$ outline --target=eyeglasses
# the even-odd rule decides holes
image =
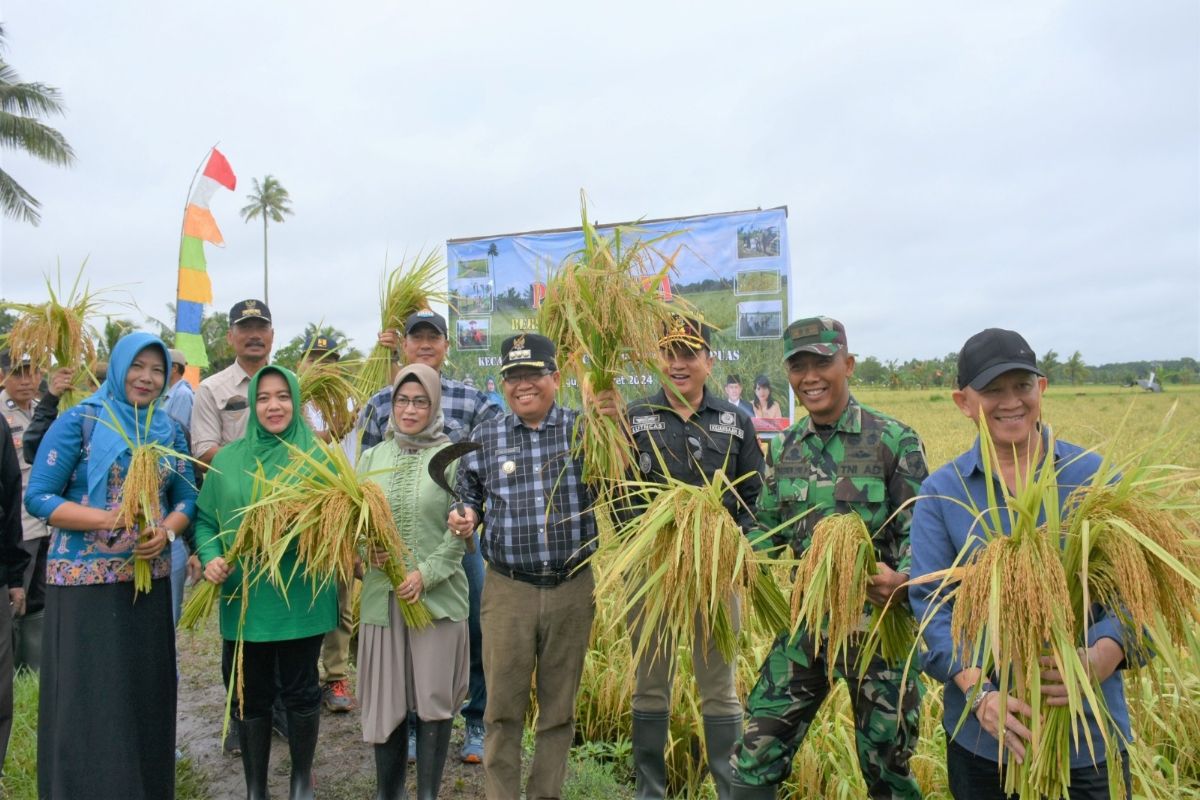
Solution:
[[[424,410],[431,407],[431,400],[427,397],[418,397],[412,398],[402,395],[397,395],[393,401],[393,405],[400,408],[405,408],[411,405],[414,408],[418,410]]]
[[[514,386],[526,381],[533,382],[552,373],[546,369],[532,371],[526,371],[513,374],[505,374],[502,379],[505,384],[510,386]]]

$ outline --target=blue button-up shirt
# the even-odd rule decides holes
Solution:
[[[978,439],[972,448],[938,470],[922,484],[911,524],[912,578],[950,568],[964,547],[971,551],[982,545],[979,521],[969,508],[987,509],[989,504]],[[943,724],[948,736],[956,729],[963,714],[967,699],[951,678],[971,664],[964,662],[969,654],[954,650],[951,633],[953,600],[932,612],[939,599],[939,581],[909,587],[909,598],[918,620],[934,613],[923,634],[928,649],[922,656],[923,671],[945,684]],[[1054,465],[1057,472],[1060,504],[1065,507],[1068,496],[1075,488],[1090,484],[1101,463],[1100,457],[1072,444],[1056,440],[1054,447]],[[980,726],[975,715],[968,713],[953,741],[975,754],[996,761],[999,742]],[[1110,714],[1126,739],[1132,736],[1120,669],[1100,685]],[[1122,625],[1117,618],[1095,605],[1088,629],[1088,646],[1105,637],[1123,645]],[[1072,750],[1070,765],[1072,769],[1091,765],[1094,759],[1081,739],[1081,747]],[[1098,723],[1089,710],[1088,715],[1097,762],[1105,761]],[[1006,533],[1010,532],[1008,516],[1003,513],[999,515]],[[1003,509],[1003,493],[998,486],[995,493]]]
[[[458,490],[464,502],[475,510],[482,520],[481,551],[484,559],[509,569],[541,574],[560,573],[581,563],[596,549],[596,525],[592,510],[594,497],[582,477],[582,463],[571,455],[572,435],[580,413],[553,405],[537,429],[526,426],[515,413],[483,422],[470,436],[484,447],[463,457],[458,470]]]

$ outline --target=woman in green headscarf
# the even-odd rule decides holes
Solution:
[[[431,459],[450,442],[444,431],[440,377],[434,369],[416,362],[403,368],[394,380],[390,419],[384,441],[362,454],[357,471],[382,486],[401,537],[412,557],[404,582],[395,588],[380,569],[384,555],[372,554],[372,567],[364,576],[361,600],[358,661],[363,740],[374,744],[377,774],[377,800],[396,800],[404,796],[409,711],[415,711],[419,720],[417,739],[417,800],[431,800],[438,795],[453,719],[467,694],[469,665],[467,578],[461,563],[465,543],[446,528],[452,497],[429,477]],[[407,628],[398,603],[424,602],[434,622],[419,631]]]
[[[242,572],[238,563],[227,563],[223,555],[234,540],[244,508],[251,503],[256,474],[260,468],[269,480],[291,460],[288,445],[307,451],[317,449],[315,437],[300,416],[298,378],[286,369],[267,365],[256,374],[249,385],[248,402],[252,408],[243,437],[218,450],[197,502],[196,538],[206,580],[222,585],[220,628],[224,641],[222,668],[228,685],[232,675],[237,638],[243,641],[241,675],[243,711],[239,734],[249,800],[266,798],[271,736],[271,709],[276,693],[275,670],[279,674],[278,692],[288,715],[291,762],[291,800],[313,797],[311,767],[317,739],[321,697],[317,664],[324,634],[337,625],[336,587],[331,583],[319,589],[306,577],[293,549],[285,554],[279,567],[287,591],[265,579],[252,581],[245,603],[241,602]]]

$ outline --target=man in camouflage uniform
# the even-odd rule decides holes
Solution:
[[[790,529],[780,532],[765,546],[790,547],[798,557],[808,548],[814,526],[826,515],[857,512],[873,534],[880,573],[870,579],[869,602],[881,606],[895,593],[894,602],[905,602],[906,590],[899,588],[909,576],[911,501],[928,473],[920,440],[910,427],[857,403],[848,390],[855,359],[848,351],[844,326],[835,320],[820,316],[793,322],[784,333],[784,357],[792,387],[809,413],[770,442],[765,483],[758,501],[758,526],[768,530],[805,513]],[[813,633],[801,627],[794,637],[785,631],[775,641],[762,666],[759,678],[747,701],[747,722],[742,740],[734,751],[734,798],[771,798],[790,772],[792,760],[830,687],[826,646],[814,658]],[[919,697],[915,671],[901,687],[903,664],[885,664],[878,655],[870,662],[861,682],[856,678],[857,643],[852,641],[844,661],[834,664],[834,675],[846,679],[854,712],[859,763],[871,798],[919,798],[921,794],[908,766],[919,736]],[[863,631],[871,610],[870,604],[863,609]]]

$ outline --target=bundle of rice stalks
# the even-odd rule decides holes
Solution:
[[[387,275],[381,287],[381,330],[401,330],[408,316],[417,311],[430,308],[433,302],[446,302],[448,296],[441,289],[445,267],[441,257],[435,249],[426,254],[419,254],[410,261],[404,261]],[[355,380],[356,394],[362,398],[368,397],[390,383],[391,353],[387,347],[376,344],[365,359]]]
[[[861,673],[877,652],[888,664],[899,664],[911,653],[915,645],[915,623],[906,602],[890,602],[886,608],[872,606],[869,622],[864,626],[864,611],[868,601],[867,588],[870,577],[877,573],[877,553],[870,534],[860,516],[852,513],[828,515],[815,525],[809,546],[796,566],[791,602],[792,634],[803,628],[812,638],[814,655],[820,656],[822,639],[826,640],[827,671],[831,681],[837,667],[845,663],[849,646],[854,639],[861,639],[858,668]]]
[[[568,258],[547,281],[546,296],[538,309],[537,329],[557,345],[558,367],[574,377],[585,392],[599,392],[615,388],[618,376],[646,373],[661,377],[657,342],[675,314],[699,316],[677,299],[668,305],[660,292],[664,281],[673,269],[673,256],[666,256],[653,247],[662,237],[646,240],[638,237],[636,229],[616,230],[610,239],[602,236],[588,220],[585,200],[581,202],[584,249]],[[608,490],[619,484],[635,461],[627,420],[623,410],[614,419],[584,404],[584,422],[577,430],[575,453],[582,461],[585,480]]]
[[[653,498],[601,546],[608,569],[597,582],[596,596],[623,591],[622,613],[640,630],[658,634],[640,636],[634,659],[657,654],[660,647],[682,646],[690,651],[696,635],[713,637],[718,650],[728,663],[736,654],[736,635],[729,611],[735,597],[743,604],[743,614],[752,615],[763,628],[777,632],[786,624],[786,603],[768,570],[763,568],[748,540],[722,503],[722,497],[748,475],[732,482],[718,469],[710,482],[697,487],[667,476],[664,484],[630,483],[631,487]]]
[[[122,485],[121,502],[117,512],[119,527],[128,530],[146,530],[157,523],[162,517],[160,498],[161,480],[160,469],[161,449],[153,445],[142,444],[133,448],[131,452],[131,461]],[[149,562],[135,555],[133,559],[135,600],[138,593],[150,592],[152,583],[152,574]],[[141,540],[150,538],[147,533],[142,535]]]
[[[415,559],[401,538],[382,488],[367,475],[359,476],[340,444],[320,445],[315,453],[292,448],[292,461],[270,482],[273,502],[284,502],[294,513],[289,531],[273,546],[268,572],[274,582],[280,582],[279,559],[293,542],[306,576],[321,585],[334,581],[348,583],[352,580],[356,561],[362,553],[383,552],[389,557],[382,568],[395,588],[402,583]],[[398,603],[407,625],[415,630],[431,624],[432,619],[424,602]]]
[[[268,497],[268,482],[260,466],[254,477],[250,503],[242,512],[233,539],[225,549],[223,557],[228,566],[242,565],[242,588],[239,597],[246,598],[253,578],[269,571],[273,553],[277,551],[280,542],[294,522],[296,515],[295,504],[282,498],[277,502]],[[179,627],[193,631],[209,617],[221,592],[220,585],[203,580],[195,589],[181,611]]]
[[[297,371],[302,403],[312,403],[323,419],[333,441],[339,441],[352,429],[357,419],[358,405],[364,398],[360,395],[352,376],[353,364],[342,361],[322,361],[311,363],[301,361]]]
[[[86,388],[90,374],[85,366],[97,357],[93,338],[94,332],[89,321],[101,305],[101,293],[90,292],[87,284],[80,289],[82,266],[64,300],[59,298],[62,293],[61,276],[57,293],[48,276],[46,282],[49,300],[41,303],[1,303],[0,307],[15,311],[20,315],[2,342],[10,351],[16,364],[27,354],[34,368],[44,372],[54,364],[60,367],[72,367],[76,369],[71,388],[61,395],[59,405],[60,413],[76,404],[90,393]]]

